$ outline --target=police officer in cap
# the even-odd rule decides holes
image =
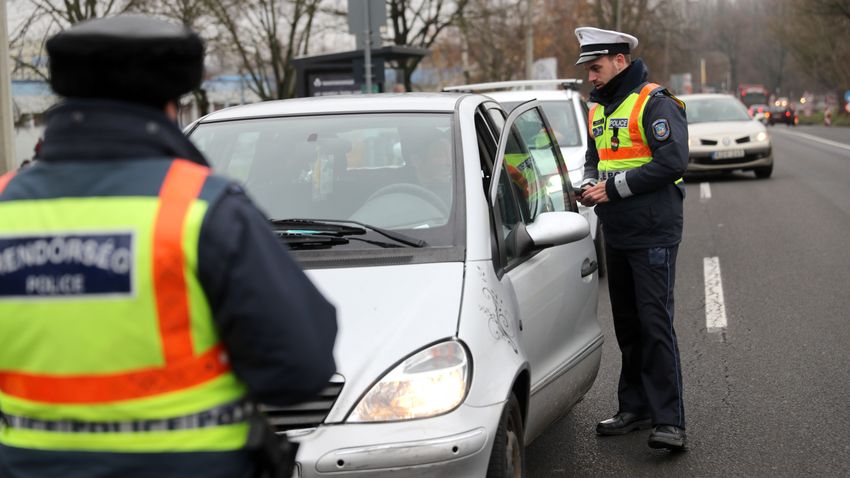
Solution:
[[[622,355],[622,365],[618,390],[619,410],[612,418],[601,421],[595,430],[601,435],[620,435],[639,429],[654,427],[649,437],[649,447],[682,450],[686,447],[685,422],[679,352],[673,324],[674,308],[673,296],[677,250],[682,236],[684,188],[682,182],[688,159],[688,135],[684,105],[661,86],[647,82],[648,71],[641,59],[631,60],[630,53],[638,44],[637,38],[628,34],[583,26],[575,31],[581,45],[581,52],[577,63],[585,68],[593,88],[589,99],[596,104],[589,113],[589,141],[580,201],[587,206],[594,206],[602,223],[606,246],[609,288],[616,335]]]
[[[47,44],[52,88],[65,99],[48,113],[41,158],[36,165],[0,178],[0,311],[0,408],[0,477],[258,477],[255,402],[284,406],[311,398],[326,386],[335,369],[332,353],[337,328],[334,308],[317,290],[278,242],[261,214],[237,185],[211,173],[204,158],[181,132],[175,121],[178,98],[201,84],[204,48],[199,36],[182,27],[145,17],[121,16],[80,23],[52,37]]]

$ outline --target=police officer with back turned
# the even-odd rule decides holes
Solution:
[[[64,100],[48,112],[40,160],[31,167],[0,177],[0,411],[0,476],[49,478],[148,477],[256,477],[269,471],[262,463],[274,462],[257,436],[274,437],[256,413],[256,402],[282,406],[309,399],[326,386],[335,369],[332,353],[337,329],[335,311],[292,260],[239,186],[211,173],[203,156],[182,133],[175,122],[178,97],[201,85],[204,48],[199,36],[182,27],[145,17],[119,16],[81,23],[52,37],[47,43],[51,86]]]
[[[597,104],[590,110],[588,124],[590,138],[580,199],[585,206],[593,206],[602,222],[607,254],[608,282],[616,335],[623,358],[618,391],[619,410],[613,417],[600,422],[595,430],[601,435],[622,435],[637,429],[653,428],[648,441],[650,447],[684,451],[686,445],[685,422],[679,352],[673,324],[675,263],[682,233],[684,189],[681,178],[687,166],[688,136],[684,105],[661,86],[647,82],[648,71],[640,58],[631,62],[630,53],[638,44],[637,38],[628,34],[583,26],[575,31],[581,46],[577,63],[584,67],[593,86],[589,99]]]

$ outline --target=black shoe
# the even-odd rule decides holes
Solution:
[[[628,412],[619,412],[614,417],[602,421],[597,424],[596,433],[600,435],[621,435],[626,434],[634,430],[639,430],[651,428],[651,417],[643,416]]]
[[[649,447],[657,449],[668,449],[672,451],[682,451],[686,450],[687,443],[685,430],[678,427],[667,425],[655,426],[648,439],[648,443]]]

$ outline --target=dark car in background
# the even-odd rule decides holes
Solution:
[[[766,115],[768,125],[772,126],[776,124],[784,124],[788,126],[795,126],[798,124],[799,120],[797,113],[791,106],[774,106],[769,109]]]

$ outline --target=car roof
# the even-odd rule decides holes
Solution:
[[[232,107],[213,112],[200,120],[201,123],[239,119],[310,114],[379,112],[453,112],[461,99],[472,95],[461,93],[386,93],[388,94],[352,95],[345,95],[314,97],[269,101]]]
[[[499,102],[516,102],[527,101],[533,99],[537,99],[541,101],[546,101],[569,100],[577,94],[571,90],[515,90],[510,91],[497,91],[483,93]]]
[[[697,94],[693,94],[677,96],[681,101],[686,102],[689,100],[710,99],[729,99],[727,98],[737,99],[733,95],[721,93],[701,93]]]

